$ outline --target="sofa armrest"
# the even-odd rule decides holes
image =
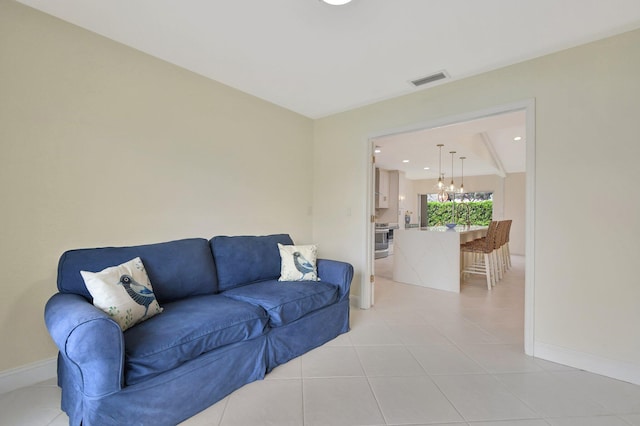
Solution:
[[[350,286],[353,278],[354,270],[352,265],[348,263],[339,261],[324,259],[317,259],[317,266],[318,276],[321,281],[336,285],[339,287],[339,301],[349,298]]]
[[[124,341],[123,334],[118,324],[105,313],[92,305],[84,297],[74,294],[64,294],[58,293],[50,298],[45,307],[45,323],[52,338],[63,357],[69,361],[70,368],[77,368],[77,377],[81,378],[82,382],[75,385],[88,397],[101,397],[118,391],[122,388],[124,380]]]

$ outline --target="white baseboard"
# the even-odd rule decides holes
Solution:
[[[14,369],[7,370],[0,372],[0,394],[8,392],[54,378],[56,377],[57,371],[57,361],[55,357],[22,366]]]
[[[592,354],[576,351],[570,349],[536,341],[534,348],[534,356],[543,359],[576,368],[597,374],[635,384],[640,386],[640,365],[599,357]]]

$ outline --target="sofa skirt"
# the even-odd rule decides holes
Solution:
[[[254,339],[226,346],[202,355],[170,371],[138,384],[122,388],[119,392],[99,398],[86,397],[76,389],[65,388],[65,380],[60,380],[63,394],[63,408],[69,416],[71,425],[89,426],[94,425],[175,425],[205,409],[247,383],[264,378],[267,366],[266,357],[267,345],[266,336],[262,335]],[[58,374],[64,374],[65,367],[61,366]]]
[[[291,323],[271,329],[267,335],[267,372],[280,365],[296,357],[333,339],[343,333],[349,331],[349,313],[350,307],[348,298],[339,302],[311,313]]]

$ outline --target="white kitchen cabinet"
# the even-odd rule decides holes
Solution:
[[[376,208],[389,208],[389,171],[387,170],[376,168],[376,182],[375,186],[376,196]]]

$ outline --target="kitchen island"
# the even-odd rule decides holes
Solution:
[[[461,261],[460,244],[484,236],[487,230],[487,226],[469,226],[459,225],[452,229],[442,226],[422,228],[401,229],[394,232],[393,281],[460,293],[460,265]]]

